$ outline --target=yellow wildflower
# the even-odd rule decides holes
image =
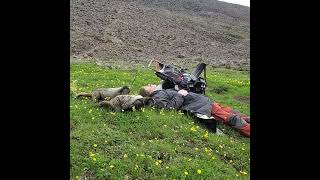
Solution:
[[[113,165],[108,166],[111,168],[112,168],[115,166]]]
[[[167,167],[166,165],[166,169],[169,169],[168,165]]]
[[[199,168],[197,171],[198,174],[201,174],[202,172]]]
[[[113,112],[109,112],[111,113],[110,114],[115,115],[117,114]]]
[[[197,151],[200,150],[196,147],[197,148],[193,148]]]
[[[160,165],[162,162],[162,160],[156,160],[155,164],[158,165]]]
[[[188,161],[189,162],[193,159],[189,158]]]
[[[123,158],[127,158],[129,156],[126,154],[124,154]]]
[[[90,108],[89,113],[92,113],[92,109],[91,110]]]
[[[92,158],[93,161],[97,161],[96,160],[95,156],[94,158]]]
[[[194,132],[197,131],[195,127],[192,127],[190,130]]]
[[[97,147],[97,144],[93,144],[93,147]]]
[[[208,138],[208,132],[207,130],[203,137]]]
[[[239,172],[243,175],[247,175],[247,172],[243,171],[241,171]]]
[[[188,175],[188,172],[186,171],[183,173],[186,175]]]

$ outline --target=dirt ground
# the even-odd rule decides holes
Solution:
[[[132,0],[98,0],[94,1],[78,0],[71,0],[70,6],[71,10],[70,23],[71,28],[70,37],[70,53],[71,59],[79,59],[84,60],[89,59],[95,59],[101,61],[116,61],[121,60],[129,63],[146,63],[153,59],[165,62],[175,63],[184,66],[187,64],[195,64],[199,62],[203,62],[215,67],[224,67],[234,69],[249,70],[250,64],[250,8],[243,6],[217,1],[201,0],[197,1],[189,0],[180,1],[176,0],[160,0],[154,1]]]

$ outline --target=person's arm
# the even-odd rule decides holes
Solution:
[[[167,92],[164,91],[160,93],[153,98],[155,101],[156,105],[162,108],[169,109],[179,109],[182,105],[184,101],[183,95],[184,96],[186,95],[182,93],[179,93],[180,91],[176,93],[175,93],[171,98]]]
[[[173,98],[166,103],[164,108],[167,109],[179,109],[182,105],[184,101],[183,95],[179,94],[177,94],[173,96]]]

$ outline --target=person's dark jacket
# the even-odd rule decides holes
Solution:
[[[195,113],[203,114],[208,116],[209,118],[211,115],[212,103],[213,103],[209,98],[203,95],[190,92],[189,91],[189,95],[183,96],[176,91],[177,90],[170,89],[166,89],[162,90],[158,90],[152,93],[150,97],[154,100],[154,104],[159,107],[167,109],[180,109],[188,112]]]

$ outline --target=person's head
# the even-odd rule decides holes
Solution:
[[[144,97],[150,96],[155,90],[156,92],[156,87],[158,86],[153,84],[149,84],[147,85],[142,87],[140,90],[139,94]]]

